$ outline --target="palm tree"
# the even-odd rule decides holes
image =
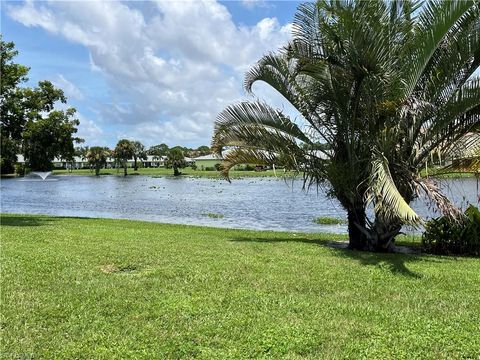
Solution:
[[[108,156],[110,156],[110,152],[108,148],[105,147],[95,146],[90,148],[86,154],[86,158],[91,166],[93,166],[95,170],[95,175],[99,177],[100,170],[102,167],[106,165]]]
[[[132,144],[129,140],[125,139],[121,139],[117,144],[114,150],[114,155],[115,159],[121,163],[124,169],[124,176],[127,176],[127,161],[133,157],[134,153],[134,149]]]
[[[131,143],[133,147],[134,151],[133,153],[134,165],[134,171],[138,170],[137,160],[140,159],[146,160],[147,158],[147,154],[144,146],[141,142],[137,141],[132,141]]]
[[[480,131],[480,77],[471,76],[480,65],[480,16],[479,1],[429,1],[421,5],[414,1],[322,1],[299,5],[293,28],[293,40],[278,52],[265,55],[245,76],[245,89],[251,94],[254,82],[262,81],[277,90],[301,114],[295,122],[283,112],[259,101],[246,101],[230,105],[217,117],[212,144],[217,153],[226,148],[230,149],[222,166],[224,176],[236,164],[247,163],[283,165],[303,173],[306,186],[325,185],[330,195],[338,199],[347,212],[350,248],[370,250],[390,250],[403,224],[419,225],[422,220],[408,205],[420,191],[426,192],[442,211],[457,217],[459,213],[431,181],[420,177],[419,170],[433,151],[441,151],[467,133]],[[373,216],[367,216],[366,209],[372,204]]]
[[[178,176],[182,173],[177,169],[185,167],[186,164],[184,155],[182,150],[178,148],[172,148],[167,155],[167,165],[168,167],[172,167],[174,171],[174,176]]]

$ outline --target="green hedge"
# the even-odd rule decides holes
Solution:
[[[445,217],[441,217],[428,221],[425,227],[425,231],[422,237],[422,243],[425,251],[430,253],[451,255],[456,254],[480,256],[480,211],[475,206],[471,205],[465,210],[465,218],[457,222],[452,221]]]

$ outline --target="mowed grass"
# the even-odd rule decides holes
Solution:
[[[259,171],[250,171],[234,170],[230,171],[229,176],[232,178],[257,177],[290,177],[295,176],[295,172],[285,172],[281,169],[274,172],[273,170]],[[140,168],[135,172],[132,168],[128,168],[128,175],[166,176],[173,176],[173,170],[161,167],[159,168]],[[199,177],[206,178],[223,178],[219,171],[194,170],[189,167],[181,169],[180,170],[183,176]],[[71,175],[94,176],[95,172],[89,169],[77,169],[72,171],[66,170],[53,170],[53,175]],[[112,175],[123,176],[123,168],[118,169],[100,169],[100,175]]]
[[[478,359],[480,355],[480,259],[356,252],[327,246],[329,240],[345,240],[341,235],[302,234],[232,230],[119,220],[68,218],[18,215],[1,215],[1,303],[2,359],[148,359],[187,358],[218,359],[264,358],[311,359]]]

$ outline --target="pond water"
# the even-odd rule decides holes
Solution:
[[[1,212],[13,213],[44,214],[64,216],[97,217],[146,220],[170,223],[203,225],[221,227],[280,230],[308,232],[346,232],[346,225],[318,225],[313,222],[314,218],[321,216],[345,218],[346,214],[337,201],[326,196],[323,190],[302,191],[302,181],[298,179],[294,181],[274,178],[258,178],[236,179],[229,183],[223,180],[185,177],[176,178],[168,177],[130,176],[126,177],[112,176],[51,176],[44,181],[31,178],[1,179]],[[459,205],[465,208],[468,203],[478,204],[477,180],[473,178],[451,180],[442,180],[442,186],[445,193]],[[418,200],[413,203],[413,208],[424,217],[436,216],[423,201]],[[208,216],[209,213],[222,215],[216,218]]]

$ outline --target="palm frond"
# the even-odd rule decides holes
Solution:
[[[229,146],[229,142],[236,138],[248,143],[249,136],[253,139],[258,138],[259,131],[263,134],[275,132],[285,139],[289,139],[291,143],[295,139],[308,144],[312,144],[312,142],[301,129],[279,110],[273,108],[264,103],[258,102],[242,102],[228,106],[226,109],[219,114],[215,123],[215,129],[212,146],[216,152],[221,152],[224,146]],[[251,145],[259,145],[254,143]]]
[[[377,154],[376,158],[372,161],[371,168],[371,172],[368,189],[366,196],[366,204],[374,203],[375,213],[381,214],[385,219],[399,220],[403,223],[418,227],[422,220],[408,204],[402,196],[399,191],[390,172],[388,160],[381,154]]]
[[[234,148],[227,153],[224,158],[222,162],[220,167],[220,171],[226,180],[230,181],[229,175],[229,171],[235,166],[241,164],[268,165],[274,165],[276,161],[278,155],[272,152],[264,151],[252,148]]]
[[[427,197],[443,215],[455,221],[459,220],[463,217],[463,213],[444,195],[441,192],[438,186],[432,179],[428,178],[424,178],[416,177],[414,180],[414,184],[416,184],[416,189],[419,196],[423,192]]]
[[[400,74],[404,80],[404,84],[400,98],[406,99],[411,96],[414,90],[428,65],[430,60],[446,35],[453,30],[459,21],[467,14],[476,10],[476,6],[475,2],[469,1],[447,1],[429,0],[423,7],[419,17],[415,31],[416,37],[410,44],[412,52],[406,51],[404,56],[409,58],[401,59],[405,65]]]
[[[298,74],[297,60],[290,59],[284,54],[267,54],[245,74],[244,87],[248,93],[252,93],[253,84],[258,81],[263,81],[277,91],[296,109],[302,114],[307,121],[312,122],[312,117],[318,118],[315,113],[315,106],[310,102],[310,98],[306,95],[305,83],[301,84],[298,80],[301,80],[302,76]]]

